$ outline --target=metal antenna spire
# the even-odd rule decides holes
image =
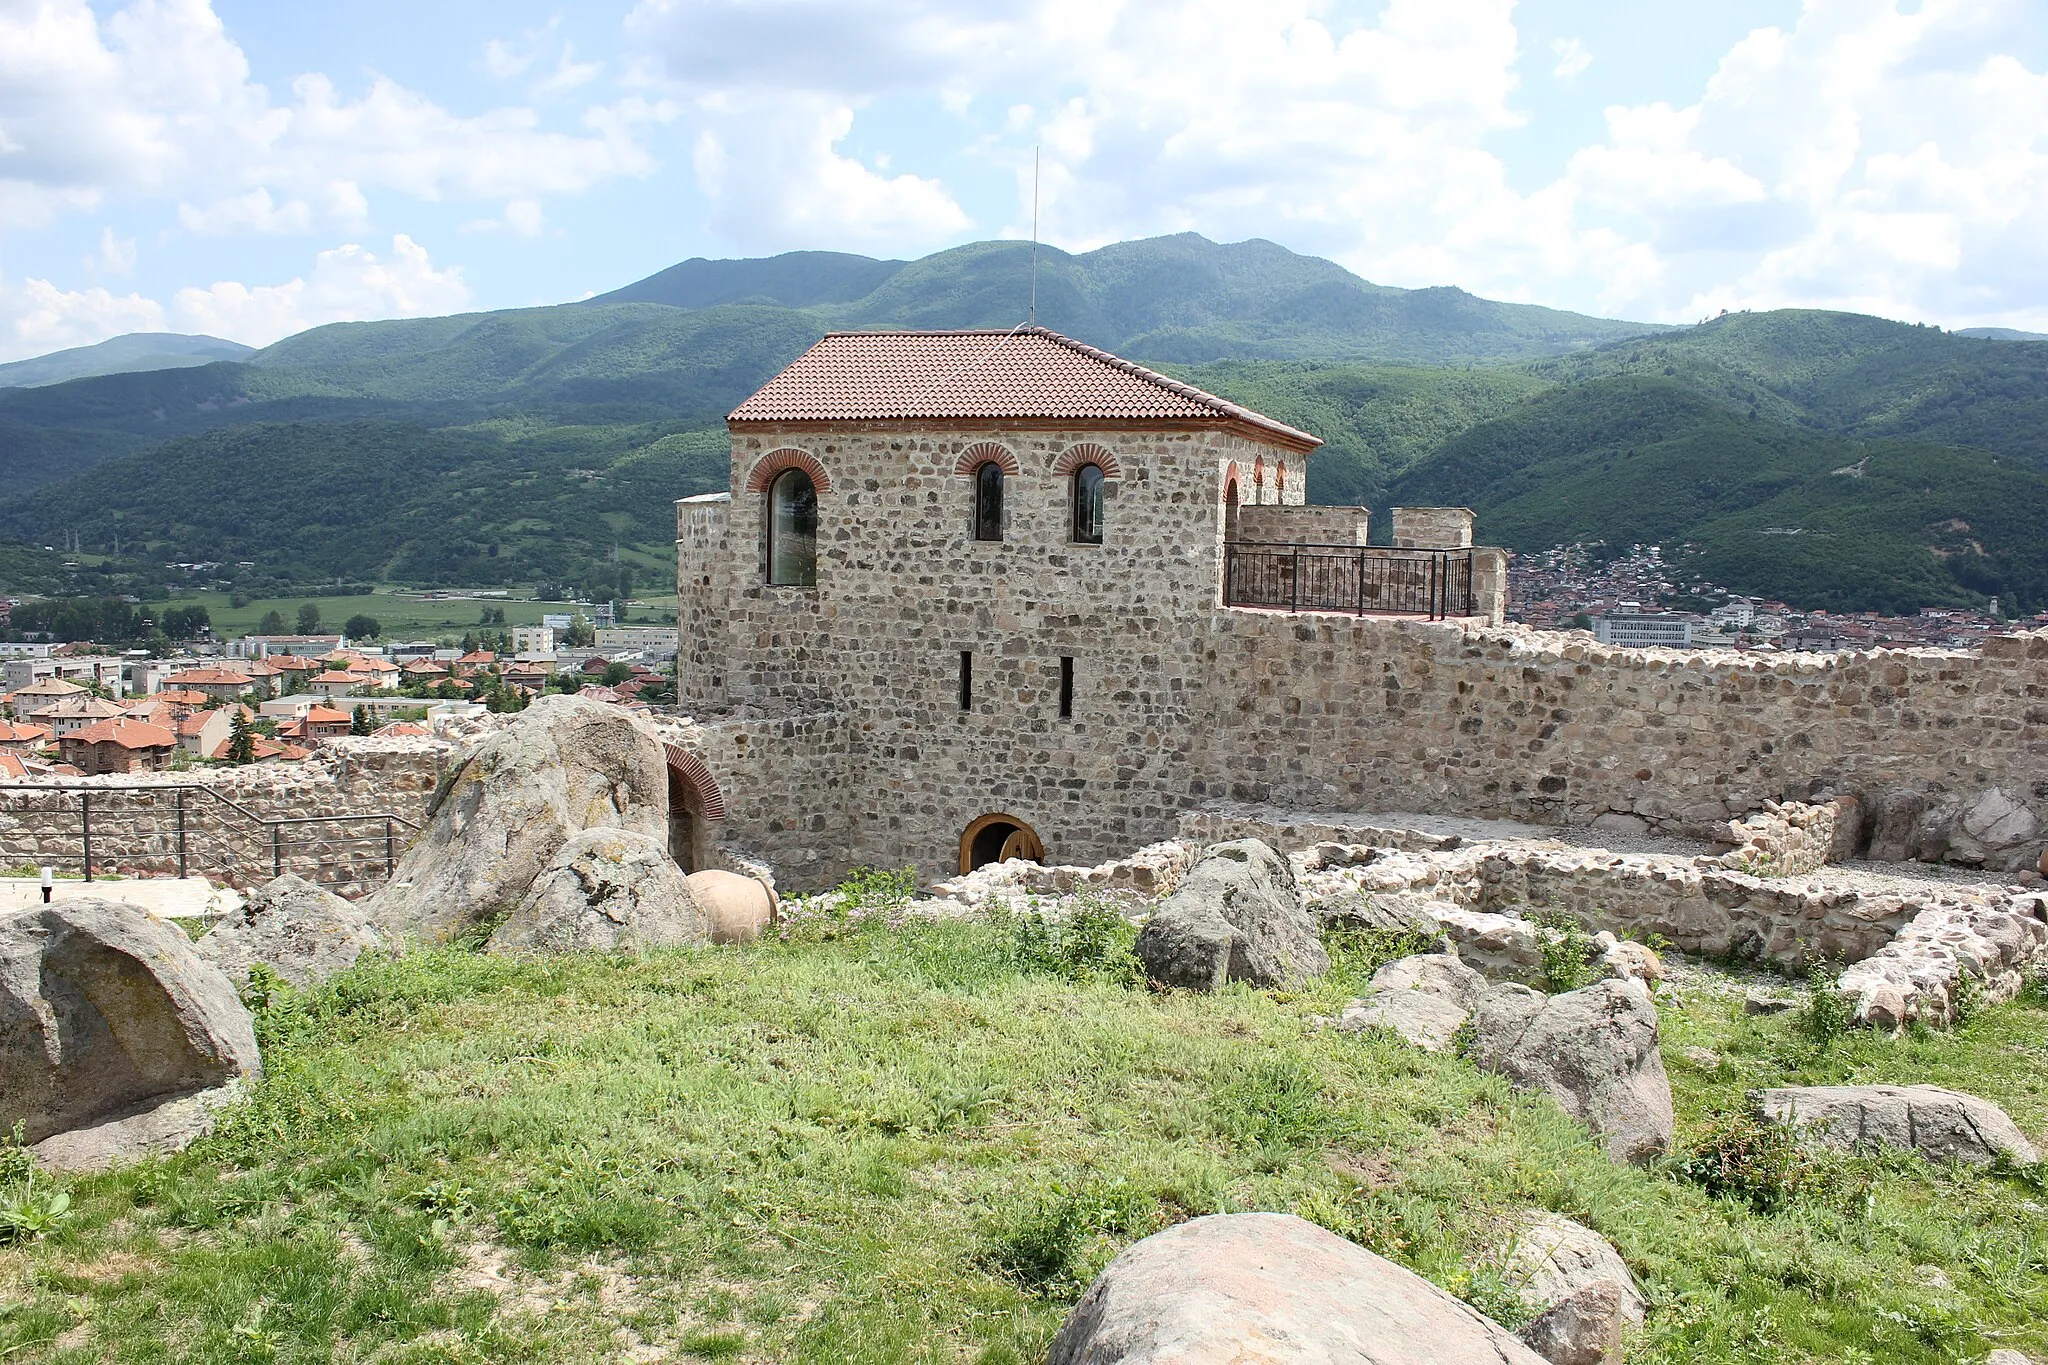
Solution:
[[[1038,258],[1039,174],[1039,148],[1034,146],[1033,216],[1029,325],[1035,326],[1036,279]]]

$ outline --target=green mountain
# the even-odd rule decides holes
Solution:
[[[1966,337],[2004,341],[2048,341],[2048,334],[2029,332],[2006,328],[1994,327],[1956,329],[1955,335]]]
[[[1633,375],[1589,380],[1549,390],[1455,436],[1399,480],[1390,492],[1396,503],[1472,506],[1488,541],[1527,551],[1574,540],[1663,544],[1684,570],[1730,589],[1827,609],[1909,612],[1924,606],[1970,604],[1991,593],[2030,612],[2048,604],[2048,539],[2039,531],[2048,509],[2048,476],[1984,451],[1923,444],[1852,441],[1759,417],[1668,377]]]
[[[223,360],[236,360],[250,355],[254,349],[243,344],[207,336],[166,333],[125,334],[93,345],[62,350],[25,360],[0,365],[0,388],[48,385],[84,377],[197,366]]]
[[[1039,248],[1038,319],[1325,436],[1307,474],[1313,501],[1367,503],[1455,501],[1479,508],[1484,538],[1527,548],[1575,538],[1684,544],[1716,582],[1814,604],[1895,606],[1971,600],[1995,590],[2010,603],[2044,602],[2040,550],[2019,528],[2048,524],[2039,473],[2048,471],[2048,344],[1995,342],[1847,314],[1795,312],[1729,316],[1698,327],[1655,329],[1476,299],[1457,290],[1390,290],[1262,241],[1221,246],[1187,234],[1072,254]],[[95,556],[119,548],[156,559],[251,561],[271,580],[381,579],[441,583],[590,582],[624,564],[641,584],[667,576],[671,500],[724,486],[722,415],[827,328],[1013,326],[1031,307],[1030,244],[988,241],[907,263],[812,251],[753,261],[687,261],[602,298],[558,307],[315,328],[236,362],[0,390],[0,537]]]

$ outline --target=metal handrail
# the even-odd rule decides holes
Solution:
[[[391,811],[353,812],[319,816],[277,817],[263,816],[205,783],[183,782],[135,783],[72,783],[57,781],[0,781],[0,791],[17,791],[79,796],[81,860],[85,882],[93,881],[93,795],[143,792],[154,794],[170,793],[175,803],[178,876],[188,876],[192,841],[215,843],[221,851],[223,864],[239,862],[233,843],[220,835],[189,829],[186,793],[199,792],[255,827],[247,832],[258,837],[266,834],[272,876],[282,875],[285,850],[285,828],[340,822],[381,821],[386,877],[394,871],[398,848],[398,826],[417,834],[421,825]],[[342,833],[341,839],[360,842],[377,839],[376,831],[359,834]]]

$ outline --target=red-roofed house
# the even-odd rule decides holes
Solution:
[[[355,675],[337,669],[324,672],[310,679],[306,684],[307,690],[331,698],[349,696],[362,685],[362,680]]]
[[[32,753],[48,743],[53,737],[52,730],[47,725],[0,721],[0,751],[23,753]]]
[[[455,661],[454,670],[458,674],[477,671],[488,671],[494,668],[498,661],[495,652],[480,649],[463,655]]]
[[[248,673],[237,670],[209,669],[195,669],[173,674],[167,680],[167,687],[185,691],[195,691],[215,700],[233,700],[246,693],[258,690],[258,680]]]
[[[232,733],[232,717],[228,708],[220,708],[212,710],[197,710],[189,712],[175,722],[175,731],[180,745],[193,757],[209,757],[224,748]]]
[[[308,745],[316,745],[329,739],[349,735],[352,725],[352,716],[348,712],[325,706],[315,706],[298,719],[280,724],[277,733],[280,738]]]
[[[62,758],[86,775],[163,770],[170,766],[172,754],[179,741],[171,730],[125,718],[102,720],[64,738],[60,743]]]

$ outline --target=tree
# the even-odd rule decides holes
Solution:
[[[577,613],[572,620],[566,635],[566,643],[571,647],[588,647],[595,645],[595,628],[581,613]]]
[[[372,734],[374,726],[366,705],[358,704],[352,715],[350,734],[359,736]]]
[[[365,614],[358,613],[349,617],[343,627],[344,634],[352,640],[361,640],[378,638],[381,634],[381,626],[377,620]]]
[[[321,614],[317,603],[307,602],[300,605],[297,614],[297,630],[299,634],[310,635],[318,633],[321,625]]]
[[[231,728],[227,752],[228,761],[238,765],[246,764],[254,761],[254,735],[243,713],[238,708],[231,720]]]
[[[631,666],[623,662],[610,662],[604,670],[601,679],[603,685],[614,688],[632,678]]]
[[[282,635],[286,629],[286,622],[282,613],[273,608],[263,616],[259,623],[257,633],[264,635]]]

